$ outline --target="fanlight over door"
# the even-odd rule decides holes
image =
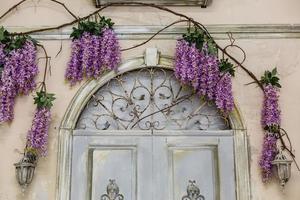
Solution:
[[[190,87],[181,86],[174,76],[172,71],[159,68],[145,68],[140,70],[126,73],[111,80],[94,94],[83,111],[77,124],[77,129],[108,130],[126,130],[130,129],[143,130],[224,130],[230,129],[226,119],[221,116],[215,106],[211,103],[199,98]]]
[[[88,199],[93,200],[230,200],[236,199],[233,148],[233,138],[228,121],[221,116],[215,106],[211,103],[199,98],[191,88],[181,86],[175,78],[172,71],[157,67],[151,67],[125,73],[112,79],[94,93],[79,117],[76,128],[73,133],[72,150],[71,199],[76,200]]]

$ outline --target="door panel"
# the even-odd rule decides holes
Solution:
[[[102,191],[106,191],[106,187],[111,182],[108,180],[114,180],[121,190],[120,193],[128,199],[135,199],[135,188],[137,180],[135,175],[137,162],[136,161],[136,155],[137,150],[135,146],[113,147],[108,146],[106,147],[98,147],[100,146],[90,149],[89,162],[90,175],[91,185],[91,190],[92,200],[97,200],[105,193]]]
[[[108,195],[107,188],[108,185],[113,186],[117,185],[119,189],[119,193],[125,199],[135,200],[139,199],[152,200],[152,159],[150,159],[152,154],[152,140],[148,137],[110,137],[88,136],[90,137],[75,136],[73,142],[72,177],[71,200],[80,200],[84,199],[99,200],[102,195]]]
[[[111,179],[116,180],[110,185],[118,184],[119,193],[126,200],[182,200],[183,197],[188,195],[187,187],[194,189],[200,188],[199,200],[235,200],[235,185],[234,168],[233,145],[233,137],[229,135],[218,136],[198,135],[184,136],[180,135],[176,136],[160,135],[126,136],[118,135],[107,136],[83,136],[75,135],[73,140],[71,200],[80,200],[84,199],[93,200],[100,200],[101,196],[107,194],[106,189]]]
[[[190,181],[200,189],[200,194],[207,200],[235,200],[235,192],[233,156],[233,145],[231,137],[207,137],[199,136],[197,137],[155,137],[153,142],[154,158],[153,164],[154,166],[154,179],[156,187],[154,191],[155,199],[160,199],[181,200],[187,193],[187,187],[192,184]]]
[[[172,178],[170,184],[172,194],[170,194],[172,198],[170,199],[180,199],[187,193],[186,189],[190,181],[194,181],[198,185],[200,189],[200,193],[208,200],[215,200],[218,193],[217,189],[219,184],[218,178],[217,163],[216,164],[217,159],[216,146],[189,147],[187,146],[185,147],[169,147],[168,152],[170,169],[171,169],[169,173]]]

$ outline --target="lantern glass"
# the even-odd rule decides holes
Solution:
[[[36,165],[35,161],[30,159],[31,158],[27,155],[24,155],[24,156],[19,162],[14,164],[16,169],[16,177],[19,184],[20,185],[24,188],[32,182]]]
[[[284,187],[286,183],[287,183],[291,176],[291,165],[292,161],[287,159],[285,155],[282,154],[282,151],[280,151],[276,156],[273,162],[272,163],[277,169],[277,175],[279,179],[281,186]]]
[[[290,178],[290,168],[288,163],[281,163],[280,165],[279,163],[278,170],[278,176],[280,180],[284,180],[285,179]]]

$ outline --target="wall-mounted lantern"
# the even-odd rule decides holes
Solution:
[[[277,171],[277,175],[279,179],[280,183],[281,186],[284,187],[286,183],[287,183],[291,176],[291,166],[292,160],[288,160],[286,156],[281,152],[283,151],[279,151],[275,158],[272,162],[272,163],[275,167]]]
[[[26,153],[25,153],[23,158],[17,163],[14,164],[16,169],[16,177],[19,184],[25,190],[26,187],[32,182],[34,175],[36,164],[36,160],[37,160],[35,155],[29,152],[28,152]]]

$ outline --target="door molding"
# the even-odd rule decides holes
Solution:
[[[128,60],[119,67],[117,72],[112,71],[105,74],[98,80],[89,80],[79,89],[71,101],[65,113],[59,129],[58,148],[57,169],[56,200],[70,200],[71,172],[72,144],[73,132],[80,114],[93,94],[106,83],[113,78],[123,73],[147,67],[147,63],[154,63],[150,60],[154,58],[157,65],[155,67],[173,70],[173,61],[172,57],[157,54],[157,58],[155,58],[151,55],[147,55]],[[250,187],[249,164],[248,142],[246,128],[237,105],[235,105],[234,111],[230,114],[229,119],[233,131],[234,139],[234,148],[235,166],[236,190],[237,200],[250,200],[251,194]]]

